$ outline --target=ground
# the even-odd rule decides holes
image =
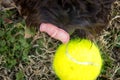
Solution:
[[[24,38],[26,26],[24,19],[20,16],[13,3],[11,3],[11,0],[2,0],[5,2],[4,3],[0,1],[0,47],[0,80],[59,80],[55,74],[52,68],[52,62],[56,48],[61,44],[59,41],[53,39],[47,35],[43,33],[37,32],[36,34],[33,30],[33,33],[31,33],[36,35],[34,36],[26,39]],[[109,24],[108,24],[106,29],[102,31],[101,35],[98,36],[96,40],[96,42],[98,45],[102,53],[102,56],[104,60],[104,65],[102,69],[101,73],[97,80],[120,80],[120,1],[118,0],[112,5],[111,10],[112,8],[111,13],[108,18],[110,18]]]

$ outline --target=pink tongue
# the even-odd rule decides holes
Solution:
[[[56,39],[61,41],[63,43],[67,43],[69,41],[70,37],[68,33],[62,29],[59,28],[52,24],[48,23],[42,23],[40,26],[40,30],[41,32],[45,32],[52,37]]]

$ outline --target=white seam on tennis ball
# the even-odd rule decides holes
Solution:
[[[65,53],[68,58],[77,64],[84,65],[90,65],[99,66],[99,64],[91,62],[81,62],[77,60],[70,55],[68,51],[68,43],[66,46],[66,52]]]

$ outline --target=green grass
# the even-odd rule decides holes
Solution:
[[[31,46],[30,42],[27,41],[27,39],[24,39],[24,24],[23,26],[21,21],[21,24],[17,23],[17,24],[12,23],[8,24],[6,23],[5,25],[4,18],[6,14],[6,18],[10,18],[12,16],[12,12],[8,11],[5,12],[2,12],[3,16],[1,20],[0,36],[0,43],[1,41],[0,48],[1,46],[0,51],[0,55],[4,57],[3,58],[5,62],[6,63],[1,64],[4,66],[11,69],[12,68],[21,61],[24,62],[26,62],[28,58],[28,54],[30,50]]]
[[[11,10],[7,11],[0,11],[0,15],[2,15],[2,18],[0,18],[0,69],[4,69],[0,71],[0,80],[3,80],[8,78],[14,80],[28,80],[29,78],[33,80],[41,80],[42,78],[45,79],[45,78],[48,79],[51,77],[51,79],[55,79],[56,78],[54,74],[51,69],[52,69],[51,67],[52,57],[58,42],[50,38],[49,39],[47,35],[38,33],[34,37],[30,38],[24,38],[25,32],[25,22],[20,16],[16,16],[17,13],[16,10]],[[41,71],[45,68],[46,71]],[[6,74],[7,76],[7,77],[5,76]],[[20,18],[17,18],[18,17]]]

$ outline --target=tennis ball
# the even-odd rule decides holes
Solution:
[[[53,68],[56,74],[60,79],[61,80],[95,80],[98,76],[101,70],[102,65],[102,61],[103,61],[100,54],[100,50],[98,49],[97,45],[90,41],[91,40],[83,39],[74,39],[76,40],[71,40],[68,44],[64,44],[60,45],[55,54],[53,61]]]

